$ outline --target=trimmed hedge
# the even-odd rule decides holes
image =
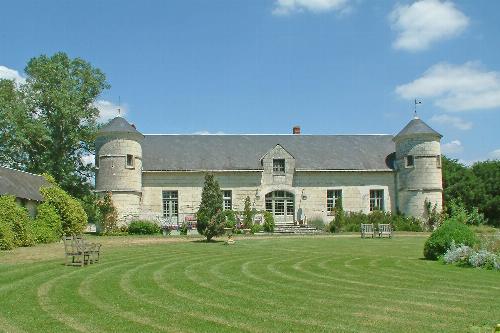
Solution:
[[[0,250],[10,250],[14,248],[15,247],[14,234],[10,226],[10,225],[0,222]]]
[[[60,239],[62,235],[62,221],[54,207],[49,204],[45,202],[37,206],[37,215],[33,222],[33,226],[32,230],[34,239],[36,243],[49,243],[54,242]]]
[[[448,249],[452,246],[453,242],[456,244],[466,245],[471,247],[476,244],[478,240],[475,234],[468,226],[453,219],[449,219],[442,224],[439,228],[435,230],[427,240],[424,246],[424,258],[432,260],[436,260],[441,256],[445,254]]]
[[[11,195],[0,196],[0,224],[2,227],[2,235],[0,240],[2,249],[10,249],[19,246],[30,246],[34,245],[34,241],[30,231],[30,218],[26,209],[18,205],[15,201],[15,197]],[[11,231],[13,238],[12,238],[7,228]]]
[[[80,202],[71,196],[62,189],[56,185],[54,185],[47,187],[42,187],[40,191],[45,200],[45,202],[53,207],[61,218],[62,226],[62,230],[65,235],[79,234],[83,233],[87,225],[87,215]]]
[[[161,229],[159,225],[154,222],[149,221],[145,220],[135,220],[130,223],[128,227],[128,233],[131,234],[137,234],[148,235],[157,234],[161,232]]]

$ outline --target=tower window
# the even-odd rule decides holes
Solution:
[[[100,157],[101,156],[97,155],[95,157],[95,167],[98,168],[99,168]]]
[[[405,166],[408,167],[414,167],[414,156],[412,155],[408,155],[405,160],[406,162]]]
[[[370,211],[379,210],[383,211],[384,209],[384,190],[370,190]]]
[[[273,159],[273,172],[276,173],[285,173],[285,160],[283,159]]]
[[[340,200],[342,196],[342,190],[327,190],[327,214],[329,215],[333,215],[334,210],[336,203],[337,205],[338,200]]]
[[[126,167],[129,168],[134,168],[134,156],[130,154],[127,154],[126,159]]]
[[[442,166],[441,155],[437,155],[436,158],[436,164],[437,168],[441,168]]]

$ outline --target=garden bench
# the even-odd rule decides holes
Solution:
[[[100,253],[101,243],[92,243],[85,241],[82,236],[64,236],[63,240],[65,248],[65,265],[76,265],[83,266],[86,264],[99,262],[100,257]],[[71,262],[68,261],[71,257]]]
[[[390,224],[379,224],[378,227],[379,232],[378,233],[379,237],[381,238],[385,236],[392,238],[392,228]]]
[[[361,226],[360,231],[361,229],[361,238],[364,238],[369,237],[374,238],[374,233],[375,233],[373,224],[363,224],[362,222]]]

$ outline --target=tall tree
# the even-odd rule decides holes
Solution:
[[[103,73],[89,63],[79,58],[70,59],[65,53],[57,53],[50,57],[43,55],[31,59],[25,68],[26,82],[19,85],[7,80],[0,80],[0,159],[4,165],[36,173],[50,173],[60,186],[76,197],[81,197],[89,192],[90,186],[88,180],[93,174],[93,168],[82,161],[82,156],[94,153],[94,142],[99,112],[94,105],[96,98],[109,86]]]

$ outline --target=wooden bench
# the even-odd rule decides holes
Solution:
[[[369,237],[374,238],[375,233],[373,224],[363,224],[362,222],[360,230],[361,232],[361,238],[364,238]]]
[[[95,263],[99,262],[100,258],[100,252],[101,244],[88,242],[81,236],[64,236],[63,240],[65,249],[65,265],[77,265],[82,267],[86,264]]]
[[[381,238],[385,236],[392,238],[392,228],[390,224],[379,224],[378,227],[378,236]]]

